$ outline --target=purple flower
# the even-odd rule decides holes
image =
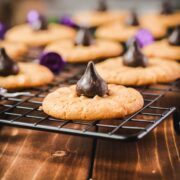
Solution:
[[[61,23],[59,24],[63,24],[63,25],[75,28],[78,28],[78,26],[73,20],[70,16],[66,15],[64,15],[64,16],[60,18],[59,22]]]
[[[6,26],[2,23],[0,21],[0,39],[3,39],[6,31],[7,30]]]
[[[54,52],[46,52],[48,53],[43,53],[40,58],[40,64],[45,66],[49,68],[53,73],[57,74],[61,72],[65,65],[66,64],[63,58],[58,54]]]
[[[36,10],[32,10],[28,12],[27,17],[27,22],[31,24],[35,22],[33,21],[38,21],[40,16],[40,15]]]
[[[135,35],[135,39],[137,40],[140,47],[142,48],[148,45],[153,43],[154,41],[153,35],[152,34],[149,30],[145,29],[140,29]]]
[[[27,17],[27,21],[34,30],[46,30],[48,27],[48,23],[45,17],[35,10],[32,10],[28,12]]]

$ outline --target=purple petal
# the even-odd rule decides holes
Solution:
[[[62,23],[63,25],[75,28],[79,27],[78,26],[73,20],[70,16],[66,15],[62,17],[61,17],[59,21],[61,25]]]
[[[49,68],[53,73],[57,74],[61,72],[65,65],[66,64],[63,58],[58,54],[54,52],[50,52],[46,53],[43,53],[40,58],[40,64],[45,66]]]
[[[27,17],[27,22],[31,24],[31,23],[35,23],[34,22],[39,20],[40,15],[36,10],[32,10],[28,12]]]
[[[152,34],[149,30],[145,29],[141,29],[136,33],[135,38],[138,42],[138,43],[140,46],[142,48],[148,45],[153,43],[154,42],[154,38]]]
[[[6,26],[2,23],[0,21],[0,39],[3,39],[6,31],[7,30]]]

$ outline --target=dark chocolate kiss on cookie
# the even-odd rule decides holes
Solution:
[[[123,57],[123,63],[125,66],[136,67],[146,67],[148,65],[148,61],[146,56],[142,53],[136,40],[133,40],[133,41],[129,48]]]
[[[172,5],[170,1],[166,1],[162,3],[162,8],[160,13],[164,15],[172,14],[173,13],[173,9]]]
[[[41,15],[40,15],[38,19],[31,24],[31,27],[34,28],[32,29],[36,31],[43,30],[47,30],[48,28],[48,23],[45,17]]]
[[[139,20],[136,12],[135,11],[131,11],[128,19],[127,20],[126,24],[130,26],[139,26],[140,22],[139,24]]]
[[[14,75],[18,74],[19,70],[19,68],[16,62],[11,59],[7,54],[4,48],[0,48],[0,76],[5,76]]]
[[[180,25],[178,25],[173,31],[171,34],[168,39],[169,44],[172,45],[176,46],[180,46]]]
[[[98,0],[98,4],[97,11],[99,11],[103,12],[108,10],[108,8],[106,0]]]
[[[93,37],[91,33],[87,27],[81,27],[77,34],[75,39],[75,43],[74,44],[76,45],[89,46],[93,44]]]
[[[107,94],[108,94],[108,86],[104,80],[100,77],[95,68],[95,66],[93,62],[91,62],[93,61],[89,62],[86,69],[84,74],[81,78],[77,83],[76,90],[78,96],[82,96],[81,95],[91,98],[92,98],[97,95],[102,97],[103,96]]]

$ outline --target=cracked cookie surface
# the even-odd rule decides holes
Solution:
[[[53,117],[68,120],[99,120],[113,118],[120,118],[133,113],[137,111],[142,108],[144,103],[142,95],[136,90],[132,88],[127,88],[121,85],[117,85],[109,84],[108,87],[109,91],[109,95],[102,97],[96,96],[93,98],[88,98],[84,96],[80,96],[80,97],[76,95],[76,86],[74,85],[67,87],[62,87],[51,93],[46,96],[43,102],[42,107],[43,111],[47,114]]]

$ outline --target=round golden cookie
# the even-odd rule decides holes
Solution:
[[[166,28],[162,25],[157,23],[152,24],[145,22],[142,21],[141,26],[127,26],[124,24],[120,22],[116,22],[110,23],[106,25],[102,26],[97,29],[95,34],[97,38],[107,39],[114,40],[120,42],[125,42],[130,38],[134,36],[138,31],[139,30],[143,28],[149,30],[155,38],[159,38],[165,36],[166,32]]]
[[[96,68],[98,72],[103,79],[109,83],[111,83],[123,85],[137,85],[137,86],[141,85],[145,85],[159,83],[165,83],[173,81],[179,78],[180,78],[180,65],[176,62],[167,61],[163,59],[153,58],[149,59],[149,63],[148,67],[145,68],[141,67],[130,67],[123,65],[122,57],[111,59],[110,59],[96,65]]]
[[[174,27],[178,25],[179,23],[180,25],[180,12],[174,12],[176,13],[165,15],[164,15],[156,13],[145,14],[143,17],[144,21],[146,21],[148,24],[148,22],[152,24],[155,22],[159,22],[157,23],[162,24],[166,27]]]
[[[127,17],[128,13],[124,11],[107,11],[103,12],[95,11],[83,11],[85,12],[80,12],[76,14],[73,18],[76,23],[82,25],[80,24],[85,24],[89,26],[90,27],[96,27],[101,25],[107,23],[118,20],[122,22]]]
[[[65,40],[61,41],[57,41],[50,44],[46,47],[44,51],[46,52],[50,52],[52,51],[60,54],[65,60],[66,61],[71,63],[86,62],[90,61],[91,60],[97,60],[103,58],[113,57],[117,56],[121,54],[123,50],[122,46],[118,43],[112,41],[106,40],[95,40],[94,44],[93,44],[89,46],[74,45],[74,41],[70,40]]]
[[[43,30],[35,31],[27,24],[21,24],[23,25],[19,25],[12,28],[6,32],[5,37],[7,40],[11,41],[24,43],[30,46],[43,46],[48,44],[56,40],[61,39],[70,39],[74,38],[76,33],[73,29],[62,25],[56,24],[49,24],[48,28],[47,30]]]
[[[161,41],[157,41],[152,44],[149,45],[144,47],[143,50],[144,54],[150,57],[165,58],[163,59],[172,60],[180,60],[180,46],[174,46],[169,44],[167,40],[163,40]]]
[[[20,72],[16,75],[10,75],[6,77],[4,77],[0,76],[0,87],[7,88],[7,89],[20,88],[32,87],[41,86],[49,83],[53,80],[54,76],[49,69],[44,66],[38,64],[28,63],[18,63],[20,70]]]
[[[93,98],[88,98],[84,96],[80,96],[80,97],[76,95],[76,86],[74,85],[67,87],[62,87],[51,93],[46,96],[43,102],[42,107],[44,112],[53,117],[68,120],[99,120],[113,118],[120,118],[133,113],[137,111],[142,108],[144,103],[143,98],[139,92],[132,88],[127,88],[123,86],[110,84],[108,85],[109,91],[109,95],[103,97],[97,96]]]
[[[27,53],[28,49],[26,45],[22,43],[17,43],[11,42],[0,40],[0,48],[5,48],[5,51],[6,49],[8,55],[13,59],[15,59],[15,60],[24,55]]]

